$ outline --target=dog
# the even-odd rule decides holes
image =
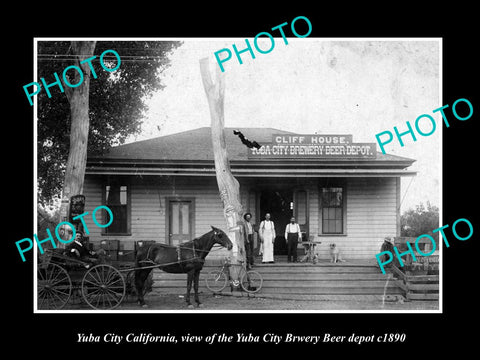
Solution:
[[[340,262],[344,262],[346,261],[342,259],[340,251],[337,247],[335,243],[331,243],[329,247],[330,247],[329,253],[330,253],[331,262],[334,263]]]

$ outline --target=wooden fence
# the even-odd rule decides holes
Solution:
[[[431,256],[423,256],[416,251],[415,244],[416,238],[406,237],[395,237],[395,245],[401,253],[408,250],[406,243],[409,243],[415,254],[416,261],[414,261],[410,253],[401,258],[405,266],[397,267],[394,263],[391,268],[393,273],[398,277],[397,284],[404,292],[407,300],[439,300],[439,253],[437,249]],[[423,238],[418,241],[418,247],[422,253],[426,254],[430,253],[432,249],[432,245],[429,239]]]

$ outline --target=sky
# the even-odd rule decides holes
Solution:
[[[376,142],[375,134],[388,130],[392,132],[395,125],[401,133],[407,130],[406,120],[414,127],[415,121],[421,114],[428,114],[436,120],[436,129],[428,138],[417,134],[415,143],[409,134],[401,138],[404,142],[403,148],[396,139],[384,147],[387,153],[417,160],[408,170],[418,171],[416,177],[403,177],[401,185],[402,212],[421,203],[440,206],[441,174],[441,143],[443,126],[440,114],[432,112],[441,106],[441,41],[435,38],[423,39],[361,39],[287,38],[288,46],[281,37],[275,39],[273,51],[263,55],[253,47],[255,59],[247,52],[241,54],[243,64],[239,63],[233,52],[232,43],[240,50],[246,47],[245,38],[180,39],[184,42],[171,56],[171,66],[160,75],[165,88],[148,99],[149,110],[145,117],[141,133],[130,138],[127,142],[142,140],[207,126],[210,126],[210,115],[200,73],[199,60],[208,56],[211,71],[218,67],[213,53],[226,47],[232,51],[232,58],[223,64],[225,71],[225,127],[269,127],[304,134],[353,134],[353,142]],[[424,117],[418,124],[424,133],[429,133],[433,125]],[[257,45],[263,50],[271,48],[269,38],[261,38]]]

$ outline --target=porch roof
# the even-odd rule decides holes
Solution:
[[[101,155],[95,154],[88,154],[86,174],[164,175],[215,176],[214,157],[211,142],[211,131],[209,126],[179,133],[136,142],[111,148],[107,153]],[[394,155],[377,152],[376,158],[350,158],[314,159],[310,158],[294,159],[253,159],[248,157],[248,149],[233,132],[234,128],[225,128],[226,144],[232,172],[236,176],[290,176],[392,176],[415,175],[415,172],[405,170],[416,160]],[[298,135],[292,132],[271,128],[237,128],[250,140],[254,140],[261,144],[271,142],[273,134]]]

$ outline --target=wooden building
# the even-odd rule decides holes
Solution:
[[[225,128],[227,146],[232,172],[240,183],[241,199],[245,212],[252,212],[252,222],[258,224],[263,218],[265,213],[269,212],[280,237],[275,247],[278,254],[284,251],[281,238],[289,218],[294,215],[308,237],[322,242],[319,248],[320,260],[328,257],[328,243],[335,242],[346,259],[373,259],[386,235],[400,236],[400,176],[412,176],[416,173],[407,169],[415,160],[402,157],[377,153],[375,143],[354,143],[351,135],[305,135],[269,128],[247,128],[239,129],[246,137],[263,145],[260,149],[248,149],[233,132],[233,129]],[[132,143],[112,148],[108,153],[101,156],[89,153],[84,189],[86,200],[85,210],[90,212],[99,205],[107,205],[114,213],[114,223],[104,230],[95,226],[90,217],[86,217],[91,241],[120,240],[120,247],[125,251],[133,250],[135,241],[146,240],[174,244],[197,237],[209,231],[211,225],[225,229],[223,210],[216,182],[210,128],[206,127],[180,133]],[[225,256],[220,251],[211,256]]]

